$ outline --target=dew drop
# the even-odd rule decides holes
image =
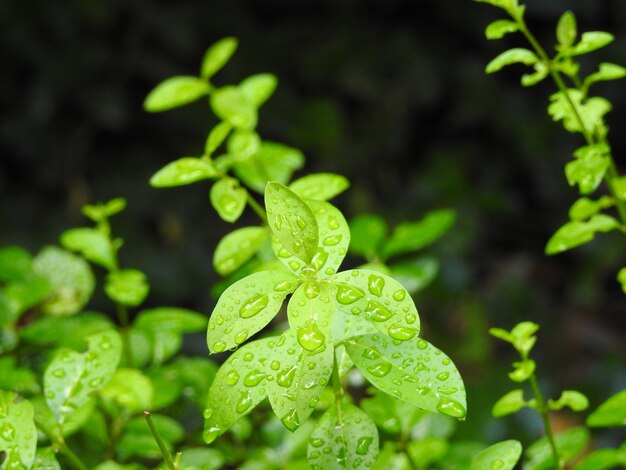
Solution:
[[[239,313],[241,318],[248,318],[252,317],[256,315],[266,308],[269,302],[269,297],[265,294],[258,294],[247,301],[241,308]]]
[[[397,324],[392,324],[387,330],[390,337],[397,340],[402,341],[406,341],[411,339],[417,334],[417,330],[413,328],[407,327],[402,326]]]
[[[104,383],[104,378],[102,377],[96,377],[98,378],[91,379],[89,382],[89,386],[92,388],[96,388],[100,386]]]
[[[288,263],[290,268],[294,271],[296,271],[299,269],[300,265],[300,263],[294,260],[295,261],[291,261]]]
[[[504,464],[503,460],[499,459],[495,459],[491,464],[491,468],[495,470],[502,468],[504,465]]]
[[[311,262],[311,264],[315,270],[316,271],[318,271],[323,267],[327,260],[329,255],[326,251],[320,248],[315,254]]]
[[[277,384],[283,387],[288,388],[292,385],[297,369],[296,365],[293,365],[291,368],[285,369],[277,374]]]
[[[277,253],[280,258],[289,258],[291,255],[287,249],[283,247],[281,247],[278,251],[278,253]]]
[[[254,354],[250,352],[247,352],[244,356],[244,360],[248,362],[252,361],[254,358]]]
[[[297,328],[297,338],[300,345],[307,351],[316,351],[323,345],[326,339],[323,333],[319,329],[316,323],[309,321],[303,326]]]
[[[313,282],[310,282],[305,285],[304,290],[305,296],[310,299],[314,299],[315,298],[319,295],[320,289],[319,285],[318,284]]]
[[[451,362],[452,361],[448,358],[444,358],[442,361],[442,364],[445,365],[449,365]]]
[[[365,294],[362,290],[347,284],[339,284],[337,288],[336,301],[343,305],[347,305],[355,302],[364,296]]]
[[[317,448],[321,447],[325,444],[325,440],[321,438],[311,438],[309,441],[310,445]]]
[[[461,418],[465,417],[466,413],[465,408],[461,404],[454,400],[446,398],[441,398],[438,403],[436,408],[440,413],[456,418]]]
[[[449,373],[447,372],[442,372],[436,376],[438,380],[444,381],[448,379],[449,377]]]
[[[405,320],[407,324],[414,324],[417,319],[416,315],[411,313],[407,313],[405,317]]]
[[[231,370],[226,376],[225,380],[228,385],[232,386],[236,384],[240,378],[238,372],[235,370]]]
[[[294,431],[298,428],[300,424],[298,415],[296,410],[294,409],[289,413],[281,419],[281,421],[285,427],[289,430],[293,432]]]
[[[252,397],[249,390],[244,391],[246,392],[242,392],[239,400],[236,406],[236,411],[239,413],[244,413],[251,407],[252,403]]]
[[[327,246],[334,246],[338,244],[341,240],[342,239],[342,235],[340,234],[336,234],[338,235],[332,235],[325,238],[322,243]]]
[[[369,315],[370,320],[381,322],[388,320],[393,314],[393,312],[381,304],[373,300],[369,300],[366,308],[365,313]]]
[[[203,440],[204,440],[206,444],[210,444],[220,435],[221,429],[219,426],[214,425],[204,430],[203,435]]]
[[[254,387],[258,385],[265,377],[265,373],[257,369],[254,369],[248,373],[244,379],[244,385],[248,387]]]
[[[369,452],[369,448],[373,441],[373,437],[369,436],[365,437],[362,437],[358,439],[356,447],[356,453],[360,455],[365,455]]]
[[[339,222],[336,217],[332,216],[329,216],[328,221],[328,226],[333,230],[334,230],[338,229],[340,225]]]
[[[368,372],[377,377],[383,377],[387,375],[390,371],[391,369],[391,364],[384,362],[385,363],[381,363],[373,365],[367,368]]]
[[[294,286],[295,282],[287,280],[288,281],[283,281],[277,284],[274,288],[274,290],[279,292],[288,291],[292,290]]]
[[[213,416],[214,413],[213,409],[210,408],[206,408],[203,413],[203,415],[204,419],[208,420],[209,419]]]
[[[364,358],[369,360],[373,360],[377,359],[382,356],[381,355],[379,351],[374,348],[368,348],[363,351],[362,356]]]
[[[406,293],[407,292],[403,289],[400,289],[393,293],[393,296],[394,300],[399,301],[400,301],[404,300]]]
[[[370,274],[368,281],[368,288],[371,293],[379,297],[381,296],[384,288],[385,282],[384,278],[381,277],[374,274]]]
[[[223,342],[222,341],[214,343],[213,348],[214,351],[217,352],[221,352],[225,350],[226,346],[227,345]]]
[[[52,371],[52,375],[57,378],[63,378],[66,376],[66,372],[62,369],[56,369]]]
[[[314,409],[317,405],[319,401],[319,397],[314,397],[310,399],[309,404],[309,408]]]
[[[0,436],[6,441],[13,441],[15,438],[15,434],[16,434],[15,430],[13,426],[7,422],[6,422],[1,426],[0,427]]]
[[[276,360],[273,360],[270,365],[270,368],[275,371],[279,369],[280,367],[280,362]]]
[[[425,340],[421,339],[417,342],[417,347],[420,349],[426,349],[428,345],[428,344]]]

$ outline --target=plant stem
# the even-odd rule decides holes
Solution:
[[[557,448],[549,418],[549,413],[542,394],[537,382],[535,374],[533,374],[529,380],[537,405],[536,411],[539,413],[542,419],[545,433],[553,454],[555,460],[556,468],[559,470],[565,469],[560,460]]]
[[[267,223],[267,217],[265,211],[261,205],[248,193],[247,194],[247,201],[250,206],[254,211],[262,220],[265,223]]]
[[[341,377],[339,376],[339,372],[336,357],[335,359],[331,377],[333,389],[335,394],[335,399],[337,407],[339,408],[344,393],[342,383]]]
[[[541,60],[547,68],[553,80],[568,103],[580,128],[587,145],[594,145],[596,142],[593,135],[587,128],[580,113],[571,97],[567,87],[558,70],[555,69],[545,50],[539,43],[535,37],[529,30],[522,17],[514,19],[518,22],[519,29],[529,42]],[[622,225],[626,225],[626,203],[620,199],[613,187],[612,181],[620,176],[612,155],[609,149],[607,156],[609,163],[609,167],[604,177],[605,182],[610,192],[613,196]],[[607,140],[603,137],[599,139],[597,143],[606,144],[609,148]]]
[[[164,458],[165,462],[167,466],[170,470],[178,470],[174,462],[171,454],[165,445],[158,432],[153,422],[149,411],[144,411],[144,415],[151,432]]]
[[[65,442],[60,431],[58,436],[53,436],[53,433],[40,421],[36,419],[36,423],[38,427],[50,440],[54,448],[60,452],[71,462],[72,466],[79,470],[88,470],[88,468]]]

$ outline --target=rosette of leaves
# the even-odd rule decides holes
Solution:
[[[399,282],[382,273],[365,269],[338,272],[350,244],[350,230],[341,212],[328,202],[300,197],[296,192],[277,182],[270,182],[265,191],[265,203],[273,250],[281,264],[278,268],[254,273],[234,283],[221,296],[209,320],[207,338],[210,353],[216,353],[237,348],[265,327],[279,311],[288,295],[287,315],[290,328],[280,336],[260,339],[244,345],[235,351],[219,370],[210,390],[205,417],[204,440],[210,443],[267,396],[274,411],[288,429],[295,430],[312,414],[332,375],[334,387],[340,387],[339,364],[335,357],[336,346],[350,359],[343,360],[342,373],[350,369],[350,360],[373,385],[392,396],[413,404],[422,409],[461,418],[465,417],[465,394],[461,377],[447,356],[418,336],[420,323],[417,310],[408,292]],[[375,460],[378,449],[378,438],[375,423],[359,409],[338,399],[335,406],[329,408],[317,423],[309,443],[309,461],[314,468],[334,468],[340,463]]]

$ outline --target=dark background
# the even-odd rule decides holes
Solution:
[[[149,115],[142,110],[142,100],[155,85],[171,75],[196,74],[206,46],[225,36],[238,36],[241,46],[229,65],[214,78],[216,85],[234,83],[253,73],[271,72],[279,77],[276,95],[262,108],[259,130],[263,137],[300,148],[308,158],[305,172],[334,171],[350,178],[353,188],[335,201],[349,217],[362,212],[382,213],[391,223],[417,219],[433,208],[454,207],[460,218],[453,232],[430,251],[441,257],[443,268],[437,283],[416,297],[427,337],[455,358],[470,388],[470,413],[466,431],[494,440],[507,421],[487,421],[491,404],[513,385],[505,377],[513,351],[487,338],[488,326],[509,327],[526,318],[542,324],[536,353],[541,381],[547,392],[576,387],[589,394],[594,404],[626,386],[625,352],[626,302],[614,275],[625,263],[624,239],[617,234],[602,235],[592,245],[550,258],[542,254],[547,239],[566,220],[568,208],[578,194],[564,179],[563,167],[582,139],[568,135],[544,113],[554,87],[548,80],[529,90],[518,86],[523,67],[512,66],[496,76],[485,76],[484,65],[502,49],[526,45],[515,35],[490,43],[484,37],[484,26],[501,15],[494,7],[465,0],[362,1],[235,0],[158,2],[143,0],[11,0],[0,2],[0,195],[0,244],[22,244],[35,253],[43,244],[55,243],[63,230],[88,223],[80,216],[80,205],[124,195],[130,207],[114,219],[115,232],[127,241],[121,255],[123,265],[145,270],[153,287],[148,305],[178,305],[209,312],[214,303],[208,289],[217,278],[210,263],[214,246],[231,227],[216,216],[208,201],[208,184],[156,191],[146,182],[158,168],[183,155],[200,155],[206,133],[216,122],[204,101],[165,114]],[[603,60],[626,65],[626,2],[622,0],[533,0],[528,3],[527,22],[547,47],[554,43],[554,27],[560,14],[569,7],[577,14],[580,30],[607,30],[617,35],[614,44],[594,54],[586,69]],[[613,100],[610,138],[618,166],[625,170],[626,134],[626,94],[623,81],[597,85],[595,91]],[[538,423],[508,420],[535,433]],[[101,295],[94,300],[95,308],[109,308]],[[190,348],[205,354],[203,338]],[[241,222],[256,220],[250,210]],[[572,418],[565,413],[559,416],[567,425]]]

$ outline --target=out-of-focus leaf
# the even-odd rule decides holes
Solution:
[[[596,214],[587,221],[571,221],[562,226],[550,239],[546,246],[546,254],[556,254],[576,247],[586,243],[592,240],[597,232],[608,232],[617,229],[620,225],[616,219],[610,216],[603,214]]]
[[[151,409],[152,405],[153,391],[153,385],[147,376],[143,374],[140,370],[128,368],[121,368],[116,370],[111,379],[99,393],[106,402],[113,404],[126,413],[132,414]]]
[[[321,201],[325,201],[331,199],[345,191],[349,186],[349,181],[344,177],[340,175],[331,173],[316,173],[304,176],[292,182],[289,186],[291,190],[303,199],[311,199]]]
[[[560,460],[564,462],[569,462],[583,451],[589,439],[589,433],[587,429],[583,427],[575,427],[556,434],[554,437]],[[545,436],[529,446],[526,451],[526,456],[527,460],[524,465],[524,470],[547,470],[555,467],[554,458],[550,444]]]
[[[516,389],[509,392],[499,399],[494,405],[492,411],[492,415],[495,417],[503,417],[515,413],[529,404],[524,400],[523,389]]]
[[[239,86],[242,91],[254,105],[258,107],[260,106],[271,97],[277,86],[277,77],[271,74],[265,73],[251,76],[243,80],[239,85]]]
[[[486,73],[493,73],[499,71],[505,66],[517,63],[522,63],[526,65],[533,65],[539,60],[533,52],[527,49],[521,48],[513,48],[502,53],[492,60],[486,67]]]
[[[614,36],[606,32],[596,31],[588,32],[583,33],[579,42],[567,52],[571,55],[582,55],[604,47],[613,42]]]
[[[402,284],[411,295],[415,294],[431,284],[439,273],[439,261],[433,257],[427,256],[405,261],[394,263],[390,266],[391,272],[391,276]]]
[[[374,256],[379,253],[381,245],[387,234],[388,228],[386,222],[382,217],[372,214],[362,214],[351,219],[349,223],[352,241],[349,248],[351,253],[369,258]]]
[[[164,111],[190,103],[206,95],[209,91],[209,84],[204,80],[197,77],[189,76],[175,76],[167,79],[155,87],[148,95],[144,101],[144,109],[149,112],[159,112]]]
[[[211,95],[211,106],[216,115],[221,119],[230,123],[234,128],[241,129],[253,129],[256,127],[258,118],[257,112],[257,108],[252,100],[242,91],[240,87],[232,86],[225,86],[214,91]]]
[[[478,453],[472,460],[469,470],[499,469],[504,470],[512,470],[520,458],[522,451],[522,447],[520,442],[515,440],[507,440],[492,445]]]
[[[385,257],[390,257],[396,255],[418,250],[430,245],[447,233],[454,224],[456,220],[456,212],[449,209],[430,211],[423,219],[417,222],[402,223],[398,225],[384,246],[383,253]]]
[[[556,34],[559,45],[564,48],[567,48],[573,45],[576,39],[577,33],[577,28],[576,19],[574,15],[571,11],[567,11],[562,14],[557,25]]]
[[[219,243],[215,251],[213,259],[213,264],[216,270],[220,275],[225,276],[234,272],[252,257],[259,249],[268,238],[269,232],[266,227],[244,227],[235,230],[226,235]]]
[[[126,306],[135,307],[142,303],[148,294],[150,287],[147,281],[146,275],[141,271],[134,269],[123,269],[125,270],[116,271],[109,273],[106,280],[105,289],[106,294],[115,302]]]
[[[566,406],[576,412],[584,411],[588,408],[589,404],[587,397],[578,391],[570,390],[564,390],[558,400],[548,400],[548,407],[552,410],[559,410]]]
[[[609,398],[587,417],[586,424],[591,427],[601,427],[624,426],[626,425],[626,389]]]
[[[211,204],[218,213],[221,218],[226,221],[232,223],[238,220],[246,206],[247,196],[247,192],[245,188],[241,188],[237,179],[228,177],[223,177],[212,186],[210,193]]]
[[[225,65],[235,52],[238,46],[238,40],[233,37],[225,37],[209,47],[205,53],[202,61],[201,70],[201,77],[205,79],[209,79]]]
[[[509,33],[518,31],[519,29],[518,25],[514,21],[502,19],[493,22],[488,25],[485,31],[486,38],[492,40],[501,38],[505,35]]]
[[[178,186],[191,184],[206,179],[211,179],[217,177],[219,173],[212,162],[209,159],[193,157],[183,157],[168,164],[162,168],[150,178],[150,185],[157,188]]]

